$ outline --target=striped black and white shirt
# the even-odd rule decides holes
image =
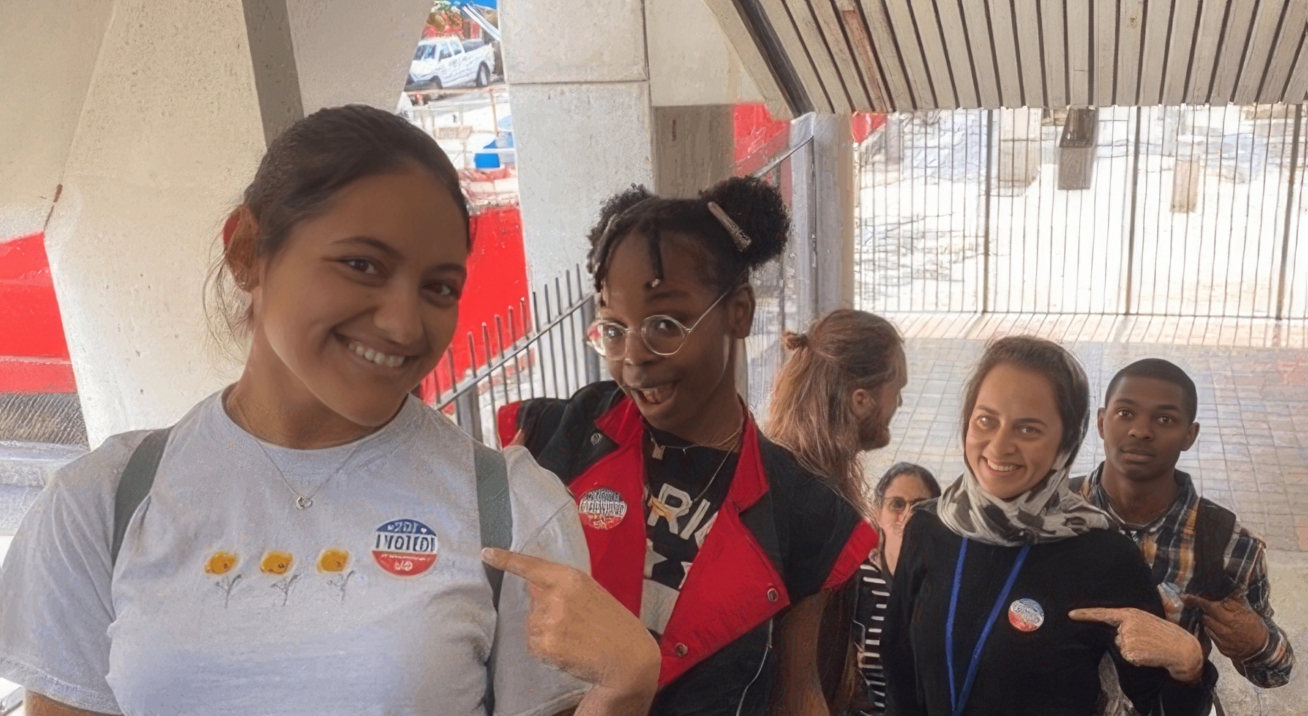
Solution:
[[[881,640],[890,590],[888,575],[881,568],[879,553],[875,552],[860,566],[858,577],[858,594],[854,615],[854,636],[858,659],[858,667],[861,678],[863,708],[859,712],[864,716],[881,716],[886,711],[886,682],[881,656]]]

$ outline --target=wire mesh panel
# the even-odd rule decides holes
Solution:
[[[985,197],[991,159],[987,134],[991,129],[987,112],[962,110],[949,112],[902,113],[888,116],[885,125],[864,143],[859,158],[861,183],[856,259],[862,280],[859,293],[863,304],[885,311],[979,311],[985,237]]]
[[[811,276],[812,222],[816,218],[812,208],[814,187],[812,142],[811,138],[802,140],[752,174],[778,188],[792,217],[791,236],[782,255],[755,272],[753,278],[756,300],[756,309],[750,336],[745,340],[747,365],[746,382],[743,392],[752,411],[761,423],[765,422],[773,386],[785,359],[782,338],[785,332],[803,330],[811,317],[810,301],[804,300],[803,292],[812,286]]]
[[[1298,242],[1305,204],[1302,186],[1303,112],[1298,106],[1261,105],[1242,107],[1116,107],[1048,112],[1028,109],[895,114],[859,148],[861,187],[857,252],[860,304],[869,310],[893,312],[971,312],[1295,318],[1308,316],[1308,267]]]

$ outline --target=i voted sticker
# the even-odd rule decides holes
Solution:
[[[1045,617],[1043,609],[1035,600],[1025,598],[1014,601],[1009,607],[1009,620],[1013,627],[1023,632],[1033,632],[1041,627]]]
[[[608,530],[617,526],[624,518],[628,510],[628,506],[617,491],[607,488],[597,488],[586,493],[579,502],[578,507],[579,518],[584,526],[598,530]]]
[[[398,519],[386,523],[375,530],[372,554],[379,567],[396,576],[414,576],[424,573],[434,565],[438,554],[438,540],[434,532],[423,523],[409,519]]]

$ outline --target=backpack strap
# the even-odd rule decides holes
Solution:
[[[1070,477],[1068,486],[1070,492],[1073,494],[1084,497],[1083,492],[1083,487],[1087,480],[1087,476],[1083,475],[1082,476]]]
[[[170,433],[171,428],[149,432],[132,454],[120,478],[115,495],[113,534],[110,550],[111,564],[115,564],[128,526],[133,515],[151,489]]]
[[[1205,498],[1201,498],[1197,507],[1196,530],[1194,550],[1195,574],[1188,591],[1209,600],[1219,601],[1229,596],[1237,587],[1234,581],[1226,572],[1225,554],[1236,527],[1236,514]]]
[[[509,550],[512,540],[512,517],[507,475],[507,466],[504,455],[474,440],[473,445],[481,539],[482,546]],[[482,562],[492,590],[492,600],[497,612],[504,572]],[[486,714],[495,714],[494,676],[493,669],[494,659],[492,646],[492,655],[489,660],[484,705]]]
[[[479,442],[473,440],[481,539],[482,546],[508,550],[512,541],[512,518],[507,477],[507,466],[503,454],[485,446]],[[504,572],[488,565],[484,565],[492,590],[494,604],[497,610]]]

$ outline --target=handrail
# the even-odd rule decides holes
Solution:
[[[497,371],[508,365],[510,361],[518,357],[551,330],[570,318],[595,296],[594,292],[590,292],[574,303],[553,320],[531,334],[524,336],[514,343],[521,343],[507,354],[501,348],[500,359],[478,370],[474,370],[472,374],[452,388],[448,397],[437,404],[437,409],[443,409],[454,402],[457,398]],[[483,330],[489,330],[489,325],[483,322],[482,326]]]

